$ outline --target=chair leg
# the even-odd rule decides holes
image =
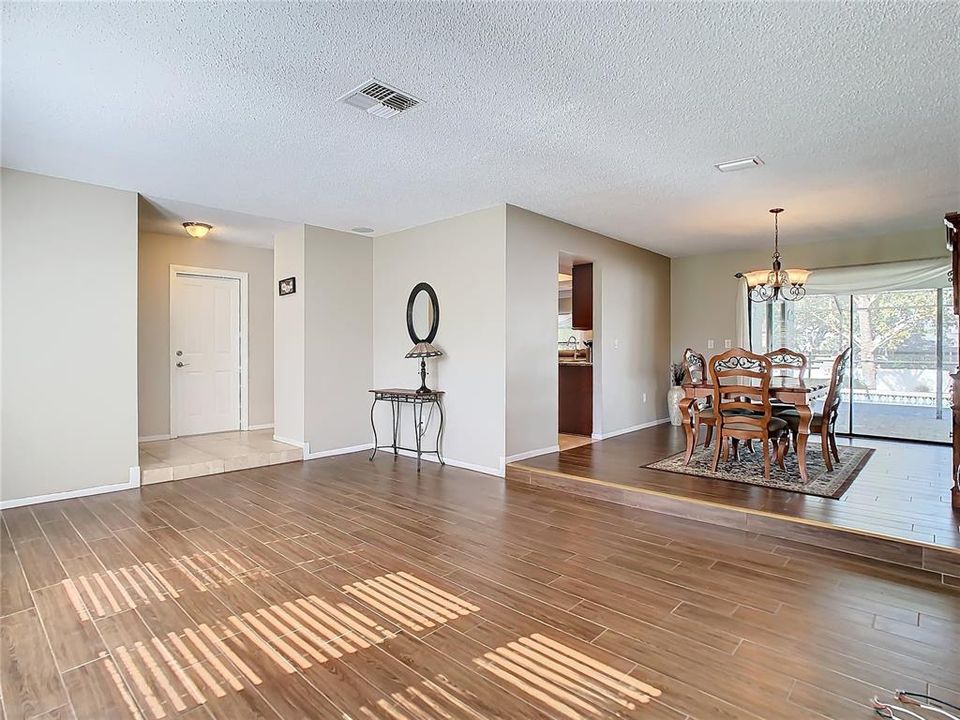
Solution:
[[[728,462],[729,458],[729,441],[727,442],[721,442],[722,448],[722,458],[724,462]]]
[[[752,440],[748,439],[747,441],[746,439],[746,446],[749,452],[752,454],[755,452],[752,444]]]
[[[838,450],[836,442],[835,429],[831,426],[828,430],[828,435],[831,449],[834,457],[837,463],[841,462],[840,461]]]
[[[770,454],[768,451],[768,437],[764,436],[761,441],[762,449],[763,447],[764,465],[764,478],[769,481],[771,469],[771,461]]]
[[[833,472],[833,465],[830,457],[829,438],[828,427],[825,423],[821,429],[821,448],[822,456],[828,472]]]
[[[789,445],[789,439],[787,435],[782,435],[777,442],[777,462],[780,469],[785,471],[785,456],[788,451]]]
[[[739,456],[739,448],[740,442],[737,438],[733,438],[731,441],[733,453],[733,457],[735,461],[739,461],[740,457]]]
[[[706,425],[706,431],[704,443],[704,448],[709,448],[713,437],[714,425]]]
[[[718,431],[718,435],[713,454],[712,470],[717,471],[719,463],[721,451],[723,444],[723,440],[722,431]]]
[[[791,431],[792,441],[792,445],[794,452],[795,454],[797,450],[797,442],[798,432],[796,431]]]

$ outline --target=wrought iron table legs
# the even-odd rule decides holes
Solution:
[[[373,449],[369,461],[373,460],[379,448],[374,414],[377,402],[377,398],[375,396],[370,411],[370,417],[371,425],[374,437]]]
[[[401,428],[401,401],[394,398],[376,396],[371,406],[370,415],[371,425],[374,436],[374,447],[368,460],[373,460],[379,449],[392,449],[395,457],[399,455],[399,449],[409,450],[416,453],[418,472],[421,468],[423,454],[436,454],[440,464],[445,465],[441,450],[445,425],[445,418],[442,403],[438,401],[422,402],[410,402],[412,409],[415,440],[415,448],[402,448],[399,443]],[[390,445],[379,445],[375,419],[375,413],[376,403],[382,400],[390,401],[391,411],[391,419],[392,441]],[[423,450],[423,438],[425,431],[423,424],[424,406],[428,404],[436,406],[439,416],[439,423],[435,450]]]

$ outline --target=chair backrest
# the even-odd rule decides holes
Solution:
[[[824,402],[823,413],[824,421],[832,425],[836,420],[842,399],[842,393],[849,370],[851,354],[851,349],[848,347],[837,356],[833,364],[829,390]]]
[[[708,366],[713,378],[713,405],[716,409],[719,423],[732,421],[731,415],[735,417],[736,422],[757,426],[758,431],[765,432],[772,414],[769,392],[772,370],[772,364],[769,358],[741,348],[734,348],[711,358]],[[745,410],[751,414],[736,413]]]
[[[686,382],[708,382],[706,363],[704,356],[688,347],[683,354],[683,364],[685,375]]]
[[[801,380],[806,373],[808,362],[805,354],[783,347],[764,354],[771,361],[773,377],[795,377]]]

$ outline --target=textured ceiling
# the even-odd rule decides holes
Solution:
[[[673,256],[729,247],[767,246],[771,238],[768,207],[781,205],[783,242],[880,234],[937,225],[942,212],[960,207],[960,43],[956,42],[960,5],[951,3],[471,3],[15,3],[3,3],[2,163],[10,167],[139,191],[147,195],[343,230],[363,224],[381,234],[506,201]],[[371,75],[414,94],[426,104],[384,121],[333,101]],[[711,165],[755,153],[765,160],[763,168],[721,175]]]

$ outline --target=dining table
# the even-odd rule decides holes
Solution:
[[[801,379],[793,377],[777,377],[770,380],[769,397],[795,406],[799,416],[799,423],[796,444],[796,450],[799,473],[803,483],[809,482],[806,464],[806,450],[813,414],[812,403],[826,396],[829,388],[829,379]],[[696,418],[698,401],[707,398],[712,398],[714,394],[714,383],[705,381],[689,381],[683,383],[684,397],[679,401],[686,441],[684,460],[685,464],[689,464],[697,443],[699,426]]]

